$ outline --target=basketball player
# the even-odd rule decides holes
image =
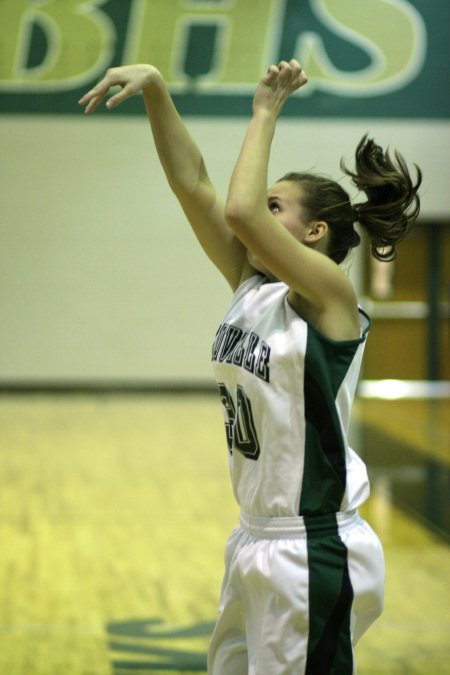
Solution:
[[[370,237],[372,254],[380,260],[393,259],[396,244],[405,236],[419,213],[420,170],[415,185],[400,154],[393,158],[365,136],[357,146],[354,172],[342,167],[362,193],[363,201],[354,205],[340,184],[315,174],[288,173],[267,191],[267,170],[276,121],[288,97],[308,81],[296,60],[271,66],[255,90],[252,117],[230,183],[227,201],[224,205],[210,181],[201,154],[178,115],[160,73],[153,66],[141,65],[110,69],[103,80],[79,101],[91,114],[115,84],[123,89],[108,100],[110,109],[142,90],[158,154],[170,185],[208,256],[228,281],[235,295],[214,340],[212,358],[224,412],[234,492],[241,508],[240,524],[228,541],[219,615],[209,650],[208,669],[212,675],[350,675],[356,672],[352,647],[381,612],[383,604],[384,563],[381,544],[369,525],[358,516],[358,509],[370,492],[365,464],[347,444],[349,417],[370,320],[359,308],[352,284],[338,265],[361,240],[353,225],[358,222]]]

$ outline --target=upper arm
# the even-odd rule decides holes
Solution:
[[[352,284],[337,264],[327,256],[300,242],[275,218],[267,208],[261,208],[244,218],[228,216],[228,222],[245,247],[253,253],[267,270],[275,277],[286,283],[292,292],[304,299],[308,306],[315,308],[317,315],[341,315],[345,322],[346,315],[354,325],[357,314],[357,303]]]
[[[225,217],[225,204],[206,175],[190,191],[182,190],[177,190],[176,185],[172,187],[183,210],[198,240],[208,257],[224,276],[234,291],[238,287],[246,261],[246,248],[229,226]]]

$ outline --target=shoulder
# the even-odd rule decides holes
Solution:
[[[320,305],[312,303],[293,290],[289,291],[288,298],[289,302],[295,311],[309,324],[325,336],[333,340],[342,341],[358,339],[362,336],[357,298],[353,286],[349,280],[345,279],[339,284],[339,293],[334,294]]]

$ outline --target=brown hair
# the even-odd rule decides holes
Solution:
[[[355,155],[355,171],[349,171],[341,159],[340,167],[352,180],[357,189],[365,193],[367,201],[352,205],[348,193],[336,182],[326,177],[309,173],[287,173],[279,181],[291,181],[300,183],[304,194],[302,205],[310,219],[325,220],[329,226],[330,236],[328,250],[328,256],[338,263],[343,261],[350,249],[360,244],[360,237],[354,228],[354,223],[358,223],[365,229],[371,241],[371,251],[375,258],[382,261],[392,260],[396,254],[396,245],[407,235],[419,214],[420,200],[417,192],[422,180],[421,170],[415,165],[418,179],[413,183],[404,159],[400,153],[394,152],[395,161],[391,158],[389,151],[385,151],[366,135],[358,144]]]

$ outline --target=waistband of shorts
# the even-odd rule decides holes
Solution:
[[[283,516],[279,517],[251,515],[241,510],[240,515],[240,525],[243,530],[252,535],[261,538],[270,539],[332,536],[354,526],[359,520],[359,514],[357,510],[333,513],[315,516]]]

